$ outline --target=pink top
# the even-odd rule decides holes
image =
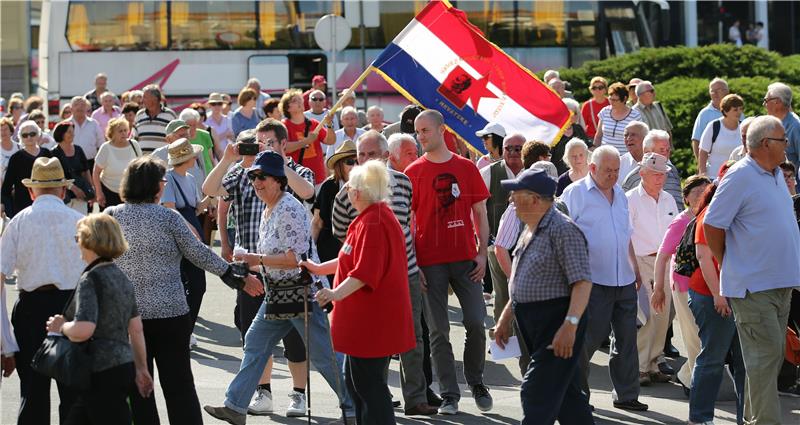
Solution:
[[[109,122],[112,119],[121,116],[121,109],[115,105],[113,109],[111,114],[106,113],[103,107],[101,107],[96,110],[91,114],[91,118],[97,122],[101,129],[104,136],[105,137],[106,130]]]
[[[670,255],[670,269],[672,272],[672,290],[677,290],[681,292],[687,292],[689,287],[689,277],[680,275],[674,272],[674,258],[672,257],[675,253],[686,228],[693,217],[687,208],[679,214],[670,224],[659,248],[659,252]]]

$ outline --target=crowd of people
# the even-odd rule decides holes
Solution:
[[[449,296],[454,294],[460,304],[466,336],[461,360],[467,389],[481,413],[493,410],[493,399],[485,377],[487,337],[504,348],[515,334],[519,343],[523,423],[593,423],[588,381],[593,353],[608,345],[613,407],[634,411],[649,410],[640,400],[640,387],[676,381],[689,399],[689,424],[713,423],[716,396],[728,368],[735,386],[737,423],[781,423],[779,393],[800,396],[798,368],[783,360],[786,329],[800,324],[800,235],[796,179],[800,156],[800,119],[792,110],[792,89],[779,81],[768,86],[763,102],[766,115],[744,118],[744,101],[719,77],[709,82],[709,104],[698,112],[691,138],[698,173],[685,179],[670,158],[675,143],[669,112],[657,100],[655,84],[639,77],[622,84],[597,75],[589,83],[591,98],[579,104],[554,70],[543,79],[561,97],[571,117],[558,141],[529,140],[493,121],[475,133],[487,153],[481,156],[448,130],[441,113],[410,104],[390,123],[378,105],[359,110],[354,92],[342,92],[341,108],[331,113],[326,78],[315,75],[308,90],[289,89],[276,99],[263,92],[259,80],[250,79],[235,98],[215,92],[175,113],[156,84],[115,96],[104,73],[96,76],[94,90],[71,99],[49,132],[40,98],[12,99],[9,115],[0,119],[2,213],[9,218],[0,240],[0,281],[15,279],[19,295],[9,322],[3,286],[0,320],[3,376],[18,371],[20,382],[19,424],[49,423],[50,379],[31,369],[30,361],[49,330],[93,351],[91,388],[77,391],[58,382],[62,423],[159,423],[152,378],[156,367],[170,423],[203,423],[203,412],[233,424],[245,424],[248,416],[273,414],[277,405],[271,384],[274,347],[282,341],[293,384],[284,408],[287,416],[306,416],[309,359],[325,379],[339,403],[344,423],[394,424],[396,406],[407,415],[458,415],[462,388],[450,335]],[[193,334],[206,290],[206,271],[237,291],[231,320],[242,336],[242,364],[219,403],[201,404],[195,389],[189,354],[197,342]],[[393,356],[400,358],[402,403],[390,393],[387,370]],[[675,317],[687,360],[677,372],[666,360],[680,355],[671,342]],[[492,314],[496,326],[485,329],[486,314]],[[31,252],[49,252],[45,262]],[[220,254],[211,249],[218,233]]]

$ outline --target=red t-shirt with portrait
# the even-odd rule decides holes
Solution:
[[[327,177],[327,171],[325,165],[325,154],[321,145],[327,134],[326,128],[322,127],[316,140],[306,147],[301,165],[305,166],[313,171],[315,176],[315,184],[321,184]],[[305,127],[305,122],[298,124],[294,124],[287,117],[281,122],[286,126],[288,133],[288,142],[294,142],[304,139]],[[294,161],[299,163],[299,156],[301,149],[288,154]],[[310,119],[309,134],[316,128],[319,123],[317,120]]]
[[[703,275],[700,267],[696,268],[689,280],[689,288],[700,294],[708,296],[713,296]],[[695,235],[694,239],[695,245],[707,245],[707,242],[703,226],[706,209],[704,209],[697,215],[696,222]],[[718,278],[720,273],[718,264],[715,258],[712,259]]]
[[[418,265],[425,266],[471,260],[478,254],[472,215],[473,204],[489,198],[489,193],[475,165],[467,159],[453,154],[450,160],[443,163],[435,163],[428,160],[425,156],[421,157],[407,167],[405,173],[412,182],[412,210],[415,214],[416,224],[415,243]]]
[[[378,202],[363,210],[350,225],[343,245],[338,255],[338,265],[333,286],[338,287],[347,277],[357,278],[366,285],[334,304],[331,322],[331,332],[335,351],[362,358],[378,358],[408,351],[416,346],[410,299],[404,234],[396,217],[386,203]]]

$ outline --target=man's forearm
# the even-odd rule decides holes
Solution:
[[[482,201],[473,205],[473,215],[476,222],[475,225],[475,230],[478,237],[478,250],[479,255],[487,256],[487,251],[489,235],[489,231],[488,218],[485,201]]]
[[[310,183],[289,167],[284,167],[289,188],[302,199],[305,200],[311,199],[314,195],[314,185]]]
[[[713,226],[703,223],[707,244],[720,267],[722,266],[725,248],[725,230],[717,228]]]
[[[229,168],[233,163],[227,160],[223,159],[212,170],[203,182],[202,189],[203,193],[208,196],[226,196],[227,192],[222,185],[222,181]]]
[[[585,310],[589,300],[592,287],[592,282],[585,280],[577,281],[571,286],[570,302],[567,315],[580,318],[583,314]]]
[[[692,150],[695,158],[698,158],[699,150],[699,140],[693,139],[691,141]]]

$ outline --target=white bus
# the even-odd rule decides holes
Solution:
[[[418,0],[398,1],[57,1],[45,0],[42,9],[39,45],[39,94],[48,100],[50,115],[56,115],[59,105],[73,96],[85,94],[93,88],[93,77],[101,71],[108,75],[109,89],[118,94],[153,82],[161,85],[171,105],[178,109],[194,101],[203,101],[212,90],[236,95],[250,77],[260,78],[264,92],[279,94],[289,87],[307,89],[314,74],[329,75],[329,57],[314,44],[313,27],[321,16],[332,13],[344,16],[353,28],[350,46],[337,55],[335,89],[345,89],[427,2]],[[488,38],[532,70],[578,65],[585,61],[628,52],[653,43],[647,24],[635,2],[547,1],[453,1]],[[384,105],[389,118],[406,102],[377,75],[371,75],[360,94],[365,103]]]

